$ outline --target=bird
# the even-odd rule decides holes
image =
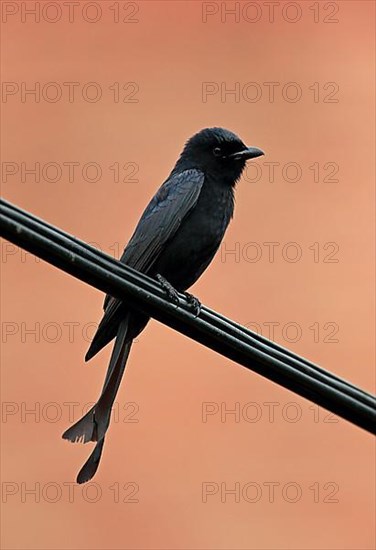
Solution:
[[[199,315],[201,305],[198,299],[187,292],[209,265],[220,245],[234,212],[234,191],[248,160],[264,155],[263,151],[256,147],[247,147],[237,135],[224,128],[214,127],[200,130],[187,141],[172,171],[146,207],[120,259],[121,262],[159,281],[170,300],[176,301],[178,292],[184,292],[192,308],[192,314]],[[104,314],[85,357],[87,362],[110,342],[115,340],[102,391],[97,402],[81,419],[63,433],[63,438],[72,442],[96,442],[94,449],[77,476],[76,483],[84,483],[92,479],[98,469],[110,420],[111,411],[124,371],[133,341],[147,325],[149,318],[146,314],[130,307],[123,301],[107,295],[103,303]]]

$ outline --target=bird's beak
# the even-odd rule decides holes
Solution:
[[[258,157],[264,155],[264,152],[260,149],[256,147],[250,147],[243,150],[229,155],[229,158],[231,158],[235,160],[247,160]]]

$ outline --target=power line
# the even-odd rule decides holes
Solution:
[[[245,367],[306,398],[372,433],[376,433],[376,400],[372,395],[277,344],[203,306],[198,317],[193,316],[184,294],[179,295],[179,308],[167,300],[164,291],[156,281],[134,270],[74,237],[6,201],[0,200],[0,225],[1,236],[79,279],[126,302],[171,327]]]

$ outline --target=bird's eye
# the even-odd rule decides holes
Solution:
[[[214,156],[218,156],[217,157],[222,155],[222,151],[220,147],[215,147],[213,150],[213,151]]]

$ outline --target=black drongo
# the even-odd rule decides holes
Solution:
[[[234,189],[248,160],[263,155],[263,151],[254,147],[247,147],[233,132],[220,128],[209,128],[200,131],[188,140],[173,170],[147,206],[122,256],[120,261],[137,270],[161,281],[171,297],[178,291],[186,291],[200,276],[212,260],[223,238],[226,229],[233,215],[234,205]],[[104,303],[104,315],[85,358],[89,360],[115,337],[115,342],[102,392],[98,400],[85,416],[64,433],[63,437],[71,441],[95,441],[97,445],[76,478],[79,484],[92,479],[98,467],[112,408],[122,377],[133,339],[143,330],[149,319],[146,315],[130,307],[120,300],[107,296]],[[195,309],[199,311],[199,301],[187,294]]]

